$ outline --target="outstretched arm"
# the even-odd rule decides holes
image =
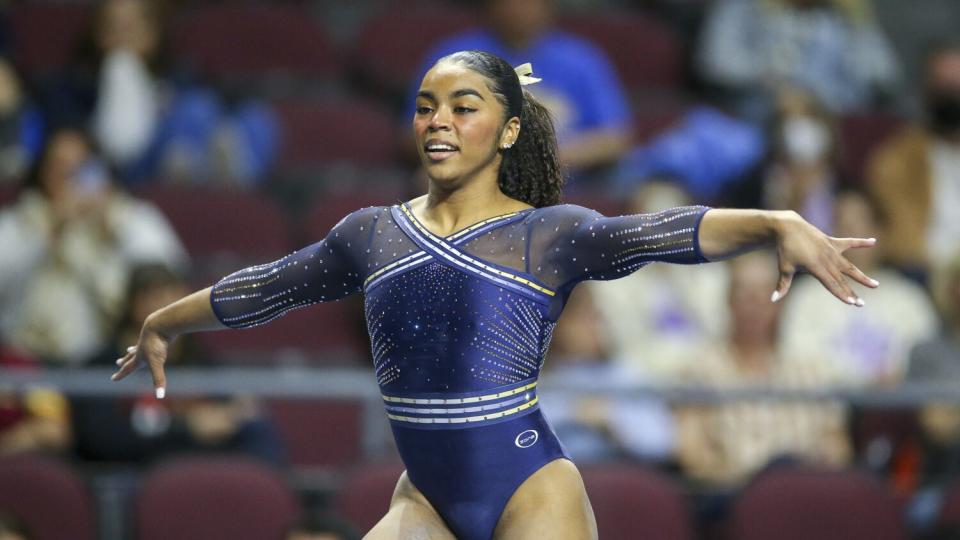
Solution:
[[[863,302],[850,287],[847,277],[871,288],[876,287],[879,283],[867,276],[843,256],[844,251],[853,248],[873,247],[876,239],[844,238],[834,238],[826,235],[792,211],[775,211],[724,209],[711,209],[704,215],[699,228],[699,246],[704,257],[712,261],[733,257],[744,252],[767,247],[776,248],[779,261],[780,278],[771,298],[775,302],[787,294],[795,273],[802,269],[812,274],[836,297],[848,304],[862,306]]]
[[[110,379],[115,380],[123,379],[142,365],[146,365],[151,371],[157,397],[163,399],[165,392],[166,382],[163,366],[165,362],[169,345],[178,335],[197,331],[221,329],[226,327],[218,320],[211,307],[210,298],[212,286],[187,296],[151,314],[145,321],[137,344],[128,348],[125,356],[117,360],[117,365],[121,367]]]
[[[190,332],[227,328],[245,328],[267,323],[295,309],[319,302],[335,300],[360,291],[361,282],[355,254],[364,245],[362,239],[368,237],[378,210],[371,207],[351,213],[335,226],[325,239],[268,264],[249,267],[226,276],[215,285],[194,293],[151,314],[145,322],[137,344],[129,348],[125,356],[117,360],[119,371],[113,375],[112,380],[121,380],[144,364],[151,370],[157,397],[162,398],[165,394],[166,382],[163,368],[170,342],[179,335]]]

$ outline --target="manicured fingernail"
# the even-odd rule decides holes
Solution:
[[[779,291],[774,291],[771,296],[771,302],[776,302],[780,299],[780,295]]]
[[[867,240],[872,242],[876,242],[876,238],[870,237],[872,238],[868,238]]]
[[[873,287],[879,286],[879,281],[874,279],[871,279],[870,282]]]
[[[851,296],[852,297],[847,297],[846,302],[847,300],[847,303],[852,305],[856,305],[856,300]]]
[[[116,381],[119,374],[118,373],[114,373],[110,378],[112,381]]]
[[[858,307],[863,307],[865,304],[864,300],[859,298],[858,298],[855,303]]]
[[[165,388],[161,387],[157,388],[155,393],[157,399],[164,399],[165,395]]]
[[[130,353],[135,351],[136,349],[136,347],[135,346],[131,346],[127,348],[127,352]]]
[[[123,358],[118,358],[115,363],[115,364],[119,366],[120,365],[123,363]]]

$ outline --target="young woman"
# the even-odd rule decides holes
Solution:
[[[488,53],[472,51],[445,56],[425,75],[419,91],[413,128],[422,161],[430,179],[429,194],[391,206],[365,208],[348,215],[321,241],[273,263],[242,270],[149,316],[137,344],[118,363],[117,380],[144,364],[151,368],[158,397],[165,393],[164,360],[170,341],[184,332],[263,324],[299,307],[363,291],[376,375],[406,472],[399,479],[388,514],[367,534],[368,539],[444,538],[597,538],[596,525],[580,476],[538,408],[536,383],[553,329],[571,289],[582,280],[619,278],[653,261],[696,263],[720,259],[767,245],[778,249],[781,277],[773,300],[786,294],[795,270],[804,267],[847,304],[862,305],[846,281],[848,277],[871,286],[877,285],[842,257],[844,249],[873,245],[873,240],[829,238],[793,213],[681,207],[656,214],[606,217],[584,207],[559,204],[562,179],[552,124],[546,111],[520,84],[536,80]]]

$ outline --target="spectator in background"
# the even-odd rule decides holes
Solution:
[[[65,453],[71,445],[72,437],[69,419],[69,405],[65,397],[53,387],[46,385],[34,385],[19,389],[7,386],[0,380],[0,456],[17,453]],[[34,370],[40,367],[37,361],[25,353],[0,345],[0,369],[19,369]],[[0,516],[0,540],[3,538],[3,518]]]
[[[39,112],[29,102],[19,78],[12,65],[4,58],[0,57],[0,183],[14,182],[20,180],[38,151],[42,138],[42,120]]]
[[[211,91],[174,80],[165,48],[164,16],[159,0],[106,0],[99,4],[87,37],[68,68],[41,88],[41,101],[48,124],[88,125],[106,157],[121,173],[122,179],[131,186],[163,176],[189,182],[224,181],[250,185],[262,178],[276,154],[278,128],[270,111],[256,102],[244,102],[233,108],[224,106],[220,98]]]
[[[76,398],[73,402],[73,418],[77,455],[86,461],[119,462],[141,464],[156,458],[181,452],[241,452],[281,466],[284,461],[284,451],[278,435],[263,415],[255,399],[243,397],[201,397],[159,401],[148,393],[136,399],[117,399],[109,397]],[[132,272],[122,315],[109,345],[89,363],[94,366],[115,367],[116,358],[124,356],[126,344],[137,340],[144,321],[150,313],[184,296],[188,291],[186,285],[165,266],[152,264],[137,267]],[[168,366],[200,366],[206,363],[205,355],[188,336],[173,342],[168,353]]]
[[[635,272],[621,279],[598,283],[588,289],[600,322],[598,330],[607,339],[611,357],[628,373],[632,373],[656,384],[678,383],[678,376],[687,370],[685,362],[694,359],[694,353],[708,343],[714,342],[726,333],[726,319],[716,315],[724,309],[727,281],[727,268],[723,265],[690,266],[653,264],[641,272]],[[628,213],[655,212],[691,203],[690,198],[677,184],[662,180],[646,180],[634,193]]]
[[[139,263],[158,262],[183,270],[188,263],[187,255],[167,220],[153,205],[130,196],[114,185],[110,173],[100,161],[89,139],[80,131],[64,129],[51,134],[26,180],[15,203],[0,212],[0,319],[0,339],[13,344],[52,364],[81,364],[102,347],[121,309],[131,266]]]
[[[846,431],[846,415],[842,406],[836,403],[738,400],[710,405],[686,405],[678,408],[678,457],[684,473],[693,480],[720,487],[735,487],[769,464],[782,458],[799,459],[834,465],[844,465],[850,460],[851,448]],[[729,297],[730,332],[727,341],[706,347],[690,364],[689,379],[712,389],[727,390],[745,387],[763,387],[775,389],[821,389],[836,380],[829,358],[790,357],[776,345],[780,304],[770,302],[767,292],[777,283],[776,265],[769,254],[748,254],[731,263]]]
[[[667,461],[672,454],[674,443],[673,423],[669,410],[657,400],[628,396],[584,395],[571,398],[542,390],[540,400],[550,408],[553,425],[568,451],[577,461],[600,461],[623,458]],[[572,292],[552,337],[549,359],[546,364],[551,380],[569,387],[595,387],[620,389],[651,383],[640,369],[628,370],[623,362],[613,361],[592,292],[598,284],[591,284],[584,288],[579,287]]]
[[[910,126],[881,146],[869,160],[868,171],[869,186],[888,221],[885,235],[884,252],[891,263],[922,280],[930,268],[948,261],[960,251],[960,214],[956,210],[960,205],[960,40],[934,45],[926,60],[925,96],[926,124]]]
[[[834,197],[839,187],[845,183],[840,176],[838,163],[840,151],[835,117],[812,94],[796,87],[784,87],[777,95],[776,111],[771,121],[768,136],[770,143],[768,158],[757,173],[731,191],[729,198],[734,206],[795,210],[808,221],[829,234],[833,229]]]
[[[918,495],[911,506],[911,518],[918,529],[927,530],[933,525],[941,506],[944,490],[960,477],[960,407],[956,403],[932,402],[922,407],[919,412],[919,422],[922,434],[923,448],[919,473],[917,480],[919,487]],[[940,385],[954,385],[960,378],[960,254],[935,275],[935,294],[944,322],[941,334],[914,347],[911,352],[907,380],[913,382]]]
[[[871,107],[878,95],[891,94],[898,84],[900,68],[884,35],[875,22],[868,0],[717,0],[705,21],[698,54],[699,67],[704,80],[730,93],[734,108],[747,118],[761,122],[772,113],[777,89],[784,84],[808,89],[835,114]]]
[[[560,158],[574,173],[615,164],[631,146],[630,110],[620,82],[611,63],[601,50],[584,39],[554,28],[554,0],[484,0],[488,23],[486,28],[454,36],[440,43],[426,56],[423,73],[441,57],[462,50],[483,50],[502,57],[514,66],[531,62],[542,82],[528,88],[552,113],[560,147]],[[411,119],[414,97],[412,93],[409,100]]]
[[[908,354],[913,345],[932,336],[937,330],[937,316],[925,290],[900,274],[880,265],[878,252],[872,250],[853,250],[848,255],[850,262],[879,281],[883,285],[872,292],[866,306],[861,309],[844,311],[834,309],[830,302],[831,298],[821,295],[812,279],[798,279],[792,288],[785,306],[781,336],[784,350],[798,357],[828,360],[842,370],[846,382],[855,385],[891,385],[900,382],[906,373]],[[881,229],[878,212],[867,197],[857,191],[846,191],[838,194],[835,204],[834,237],[876,237]],[[851,286],[855,292],[862,292],[857,283]],[[881,249],[885,244],[882,237],[877,241]]]

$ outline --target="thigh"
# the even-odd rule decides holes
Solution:
[[[367,540],[456,540],[436,511],[429,502],[409,480],[405,471],[398,481],[387,513],[362,539]]]
[[[566,459],[557,459],[544,466],[524,481],[508,502],[495,531],[494,538],[516,540],[548,538],[555,540],[596,540],[598,536],[595,518],[580,474],[573,463]]]

